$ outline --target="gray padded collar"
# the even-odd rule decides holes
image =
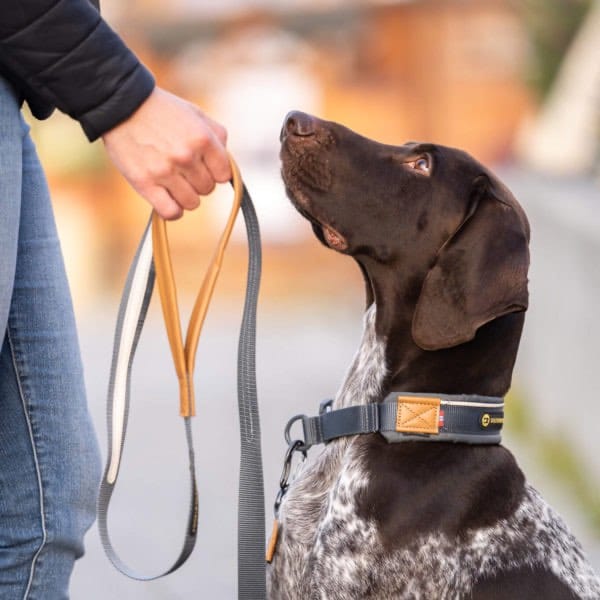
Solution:
[[[458,442],[472,444],[500,444],[504,412],[504,398],[474,395],[456,395],[421,393],[411,393],[396,391],[389,394],[382,402],[331,410],[331,402],[322,403],[320,415],[312,417],[299,415],[290,420],[286,429],[287,438],[291,426],[295,421],[302,420],[305,450],[315,444],[326,443],[333,439],[346,436],[377,432],[393,443],[408,441]]]

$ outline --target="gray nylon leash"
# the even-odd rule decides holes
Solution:
[[[185,562],[192,552],[196,542],[198,501],[190,418],[184,419],[188,452],[191,494],[188,521],[181,552],[173,564],[166,570],[158,574],[148,575],[140,573],[130,567],[120,558],[111,541],[108,530],[108,511],[111,498],[117,481],[124,444],[130,404],[130,386],[133,361],[152,295],[155,279],[152,251],[151,229],[149,221],[128,274],[124,291],[119,310],[115,335],[107,404],[108,457],[98,496],[97,515],[100,538],[107,557],[120,572],[133,579],[144,581],[157,579],[175,571]]]
[[[254,207],[245,188],[241,207],[246,225],[248,242],[248,270],[246,295],[238,349],[238,400],[241,444],[240,461],[238,526],[238,600],[266,600],[266,566],[264,558],[265,544],[265,523],[264,490],[261,448],[261,439],[257,397],[255,357],[256,353],[256,317],[261,267],[261,250],[259,226]]]
[[[261,267],[261,249],[259,225],[251,199],[244,185],[241,206],[246,226],[248,242],[248,273],[245,300],[238,349],[238,403],[240,423],[240,464],[238,526],[238,599],[243,600],[266,600],[266,567],[264,559],[265,531],[264,493],[259,416],[257,396],[255,359],[256,317]],[[167,570],[155,575],[145,575],[133,570],[119,557],[112,544],[108,530],[108,508],[117,480],[124,443],[129,410],[131,370],[135,353],[153,291],[155,276],[152,255],[152,238],[150,225],[147,226],[129,272],[118,314],[109,385],[107,408],[108,432],[108,453],[107,462],[99,493],[97,514],[101,541],[108,558],[117,569],[128,577],[143,581],[153,580],[174,572],[183,565],[192,552],[197,538],[198,498],[195,471],[195,461],[190,417],[184,417],[191,487],[189,514],[182,550],[176,560]]]

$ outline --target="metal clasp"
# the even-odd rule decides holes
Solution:
[[[332,410],[334,399],[326,399],[321,402],[319,406],[319,414],[320,416]]]
[[[282,500],[289,487],[289,480],[294,452],[301,452],[305,461],[307,454],[303,440],[296,440],[290,443],[286,452],[284,459],[282,472],[280,477],[279,486],[280,488],[277,494],[274,506],[275,517],[277,518]],[[286,429],[286,436],[287,434],[287,427]]]
[[[301,451],[305,453],[310,447],[306,445],[305,440],[297,439],[292,442],[291,433],[291,429],[294,424],[298,421],[302,421],[307,416],[303,414],[299,414],[292,417],[288,422],[285,427],[284,432],[284,436],[285,440],[288,445],[288,451],[293,445],[297,445],[295,449]]]

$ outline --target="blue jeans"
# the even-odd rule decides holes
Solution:
[[[0,354],[0,599],[61,600],[68,597],[68,583],[75,559],[83,555],[83,535],[93,522],[97,489],[100,477],[99,453],[86,402],[81,361],[72,306],[45,178],[12,89],[0,76],[0,339],[2,343]]]

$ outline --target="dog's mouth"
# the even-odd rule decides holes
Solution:
[[[286,178],[284,170],[283,177],[285,184],[287,194],[296,210],[306,219],[311,223],[314,232],[317,238],[325,245],[337,251],[342,252],[346,251],[349,246],[346,238],[330,223],[328,219],[315,215],[312,207],[313,203],[307,193],[299,187],[297,182],[293,183]]]
[[[324,237],[328,245],[332,248],[339,251],[344,251],[348,249],[348,244],[345,238],[336,230],[332,227],[327,225],[323,225],[322,229]]]
[[[288,196],[299,213],[310,222],[317,237],[323,244],[335,250],[342,252],[348,249],[347,239],[342,235],[332,217],[326,214],[326,208],[314,196],[326,196],[331,189],[333,176],[330,163],[327,156],[327,150],[334,142],[332,135],[328,130],[320,126],[318,120],[303,113],[294,112],[287,116],[281,134],[281,144],[282,176]]]

